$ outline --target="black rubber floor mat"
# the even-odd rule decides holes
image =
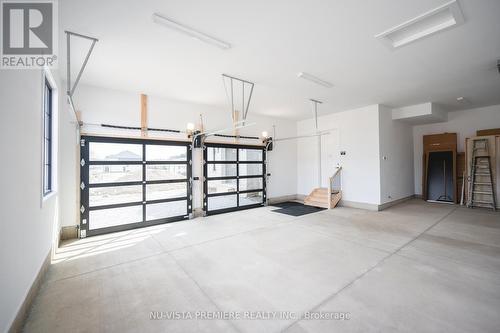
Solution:
[[[272,211],[275,212],[293,216],[300,216],[318,212],[324,210],[324,208],[315,207],[311,206],[307,206],[299,203],[293,202],[284,202],[286,203],[282,203],[274,205],[272,206],[283,207]]]
[[[297,202],[293,202],[289,201],[291,202],[283,202],[270,205],[274,207],[285,208],[292,207],[305,206],[302,204]]]

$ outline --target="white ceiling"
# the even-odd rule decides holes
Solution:
[[[383,0],[377,1],[355,0],[310,0],[306,1],[270,0],[170,0],[132,1],[116,0],[59,0],[60,24],[60,59],[66,59],[64,29],[100,38],[81,81],[86,84],[134,92],[142,92],[195,103],[215,105],[227,111],[227,101],[221,77],[224,72],[256,83],[250,112],[295,119],[311,117],[309,97],[324,101],[318,112],[324,114],[379,103],[397,107],[430,101],[439,103],[452,110],[500,104],[500,75],[496,69],[496,62],[500,57],[500,0],[460,0],[466,23],[395,50],[388,48],[373,36],[444,3],[448,0]],[[225,51],[153,23],[151,17],[154,11],[230,43],[234,47]],[[297,73],[304,71],[334,84],[333,88],[328,89],[297,78]],[[86,51],[84,43],[75,40],[72,58],[74,65],[81,61]],[[459,96],[466,97],[467,103],[456,103]],[[65,74],[65,61],[61,61],[60,68]]]

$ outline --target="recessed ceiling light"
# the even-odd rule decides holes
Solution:
[[[298,75],[298,78],[301,78],[312,82],[327,88],[329,88],[334,87],[332,86],[334,85],[329,82],[323,80],[315,76],[304,72],[300,72]]]
[[[187,26],[177,22],[169,18],[163,16],[157,13],[153,13],[153,21],[166,27],[177,31],[209,44],[225,50],[231,48],[231,44],[223,41]]]
[[[453,0],[425,13],[394,27],[387,30],[375,36],[391,48],[397,48],[438,32],[459,25],[464,22],[464,18],[461,9],[457,0]]]

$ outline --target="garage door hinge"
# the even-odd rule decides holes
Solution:
[[[80,238],[86,238],[86,230],[80,230]]]
[[[83,148],[85,145],[85,139],[81,139],[80,142],[80,144]]]
[[[81,162],[82,163],[80,163],[82,167],[85,165],[85,161],[82,157]]]

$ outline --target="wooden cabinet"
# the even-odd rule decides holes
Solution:
[[[434,151],[457,151],[457,133],[444,133],[442,134],[427,135],[423,136],[423,145],[424,153]]]
[[[457,188],[457,133],[443,133],[423,136],[423,177],[422,181],[423,195],[424,200],[431,200],[458,203]],[[442,195],[437,195],[428,191],[434,191],[442,191]],[[441,182],[440,184],[435,182]]]

